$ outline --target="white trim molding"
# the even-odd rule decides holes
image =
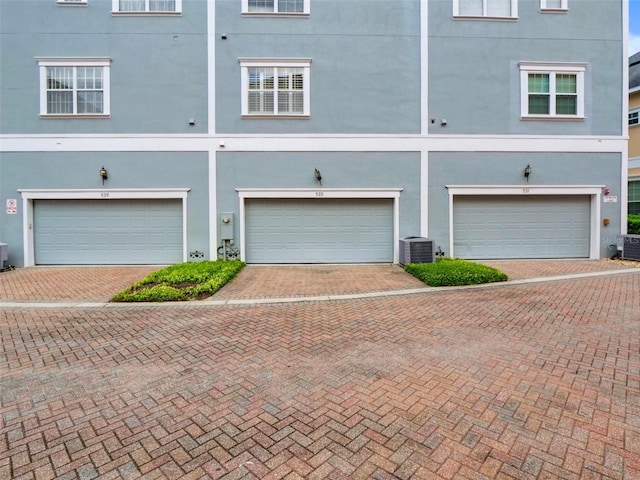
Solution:
[[[513,21],[518,19],[518,0],[510,0],[510,11],[509,15],[495,15],[489,5],[492,0],[481,0],[482,4],[482,11],[479,13],[469,13],[461,12],[460,5],[461,0],[453,0],[453,15],[454,19],[473,20],[501,20],[499,21],[509,20]]]
[[[111,58],[107,57],[36,57],[39,66],[40,90],[40,118],[108,118],[110,114],[110,70]],[[58,113],[48,111],[48,95],[49,89],[47,73],[47,69],[55,67],[71,68],[71,85],[65,85],[66,88],[52,91],[57,92],[72,92],[72,112]],[[79,91],[94,92],[102,92],[102,112],[78,112],[78,96]],[[78,84],[78,70],[82,67],[96,67],[101,69],[100,88],[81,88]]]
[[[182,4],[183,0],[174,0],[175,4],[175,8],[172,10],[152,10],[150,0],[144,0],[144,9],[140,10],[120,10],[120,0],[112,0],[112,15],[122,16],[131,15],[138,16],[142,15],[157,16],[173,16],[182,14]]]
[[[569,63],[555,62],[519,61],[521,88],[521,119],[526,120],[584,120],[585,116],[585,72],[588,64],[583,62],[573,62]],[[576,114],[556,114],[556,98],[566,93],[556,91],[556,77],[563,74],[575,76],[576,82],[576,92],[567,93],[576,97]],[[529,95],[543,95],[545,94],[549,97],[549,112],[545,114],[537,113],[529,113]],[[547,75],[549,81],[548,92],[529,92],[529,78],[530,74]]]
[[[310,114],[310,72],[311,58],[238,58],[241,68],[241,114],[243,118],[308,118]],[[280,103],[277,98],[279,94],[285,95],[294,91],[292,85],[283,91],[280,87],[280,69],[301,69],[302,83],[302,112],[280,111]],[[263,94],[271,93],[271,111],[250,111],[250,104],[249,97],[251,93],[260,95],[260,103],[262,108]],[[267,81],[258,70],[260,80],[252,85],[250,77],[250,69],[271,69],[273,76],[271,80],[272,85],[268,90],[264,85]],[[252,90],[251,85],[260,87]],[[301,89],[295,89],[296,94]],[[291,83],[295,83],[291,77]]]
[[[317,189],[301,188],[284,188],[280,189],[268,188],[235,188],[239,196],[240,246],[241,261],[246,261],[246,240],[245,223],[246,217],[245,200],[251,198],[294,199],[317,198],[356,198],[361,199],[388,198],[393,199],[393,263],[399,263],[399,199],[403,188],[358,188],[354,189],[342,188],[321,188]]]
[[[249,0],[241,0],[241,11],[243,16],[275,16],[308,17],[310,14],[310,0],[303,0],[303,10],[300,12],[279,11],[280,0],[273,0],[273,10],[249,10]]]
[[[182,199],[183,235],[183,262],[187,261],[188,257],[187,248],[187,198],[190,188],[172,188],[146,189],[141,189],[18,189],[23,201],[23,227],[24,267],[35,265],[34,232],[33,224],[34,214],[34,200],[48,199],[53,200],[68,200],[91,199],[102,200],[125,199]]]
[[[453,213],[454,199],[455,195],[500,195],[517,196],[562,195],[588,195],[591,199],[590,242],[589,259],[600,259],[600,230],[602,192],[605,185],[504,185],[447,185],[449,197],[449,247],[450,255],[454,257]]]
[[[556,0],[553,2],[550,0],[540,0],[540,11],[543,13],[565,13],[569,11],[568,4],[568,0]]]
[[[622,136],[538,135],[364,135],[350,134],[229,134],[221,135],[193,134],[183,135],[171,134],[0,134],[0,152],[116,152],[127,151],[207,152],[212,149],[229,151],[286,152],[312,151],[316,152],[355,151],[406,152],[435,151],[450,152],[554,152],[619,153],[627,150],[627,138]],[[624,123],[629,124],[625,116]]]

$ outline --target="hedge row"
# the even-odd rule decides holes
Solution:
[[[636,214],[632,215],[628,215],[628,226],[627,233],[630,234],[636,234],[640,235],[640,214]]]

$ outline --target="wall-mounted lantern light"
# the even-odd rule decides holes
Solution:
[[[315,177],[318,182],[319,182],[320,186],[322,186],[322,176],[320,171],[316,168],[315,171]]]
[[[525,167],[524,172],[524,176],[528,182],[530,174],[531,175],[532,170],[529,164]]]
[[[105,181],[108,177],[108,173],[104,166],[100,169],[100,177],[101,175],[103,186]]]

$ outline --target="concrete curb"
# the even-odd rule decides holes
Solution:
[[[410,295],[478,289],[486,289],[578,279],[627,274],[640,274],[639,267],[619,270],[571,274],[548,277],[538,277],[477,285],[442,287],[427,287],[408,289],[350,294],[291,297],[250,298],[244,299],[225,299],[219,300],[212,297],[204,300],[187,302],[156,302],[152,303],[138,302],[134,303],[78,302],[62,301],[58,302],[46,301],[41,302],[0,300],[0,307],[5,308],[30,309],[82,309],[105,308],[161,308],[172,307],[188,308],[211,307],[242,306],[255,306],[281,304],[308,303],[378,298]]]

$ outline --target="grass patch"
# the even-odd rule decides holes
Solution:
[[[238,260],[192,262],[173,265],[153,273],[123,291],[118,293],[112,297],[111,302],[154,302],[198,300],[212,295],[232,279],[246,265]]]
[[[506,281],[508,277],[505,273],[492,267],[460,259],[443,258],[437,259],[435,263],[418,263],[405,265],[405,271],[409,273],[422,281],[426,284],[433,287],[444,286],[453,286],[472,285]]]

